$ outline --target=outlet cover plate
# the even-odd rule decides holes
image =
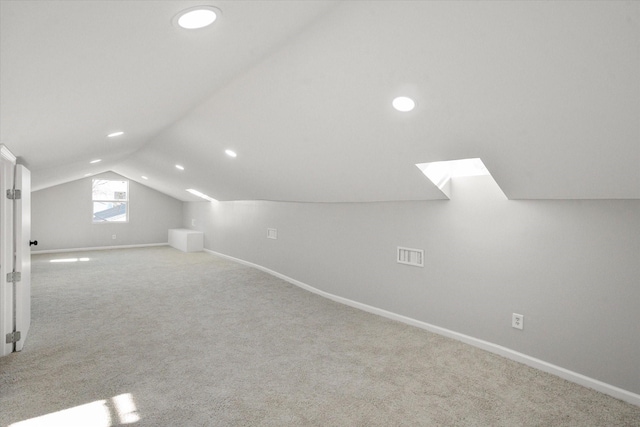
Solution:
[[[512,327],[518,329],[523,330],[524,316],[520,314],[514,313],[512,313]]]

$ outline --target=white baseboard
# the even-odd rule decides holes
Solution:
[[[252,267],[270,274],[306,290],[342,304],[426,330],[440,335],[454,339],[537,369],[557,376],[569,381],[589,388],[635,405],[640,407],[640,395],[569,370],[530,356],[496,344],[466,335],[444,328],[361,303],[323,291],[262,266],[204,248],[205,252]]]
[[[31,251],[31,254],[37,255],[38,254],[56,253],[79,252],[88,251],[105,250],[116,249],[133,248],[144,247],[163,246],[167,246],[168,242],[166,243],[161,243],[141,244],[129,245],[109,246],[95,247],[77,248],[61,249],[49,250],[35,251]]]

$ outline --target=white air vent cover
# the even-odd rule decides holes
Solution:
[[[397,247],[397,262],[403,264],[411,265],[413,266],[424,267],[424,250],[408,248],[404,247]]]

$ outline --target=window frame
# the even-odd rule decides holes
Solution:
[[[129,223],[130,215],[129,209],[130,207],[130,181],[127,179],[92,178],[91,184],[91,220],[92,224],[125,224]],[[125,197],[124,199],[108,198],[94,198],[94,190],[96,181],[119,182],[123,182],[126,184]],[[103,220],[95,220],[95,203],[104,203],[125,204],[125,216],[124,220],[115,221]]]

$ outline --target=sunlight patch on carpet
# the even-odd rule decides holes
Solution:
[[[141,420],[132,396],[129,392],[104,400],[100,400],[70,408],[11,424],[9,427],[35,427],[54,426],[77,427],[111,427],[116,425],[131,424]]]
[[[49,261],[52,263],[68,263],[81,261],[79,262],[85,262],[90,260],[90,258],[82,257],[84,258],[71,258],[57,259],[53,259]]]

